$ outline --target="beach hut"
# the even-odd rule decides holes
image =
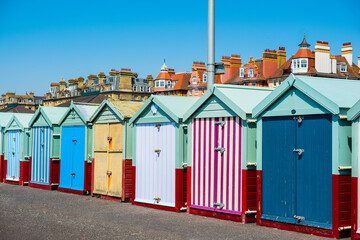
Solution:
[[[5,177],[4,182],[9,183],[21,185],[27,185],[29,180],[29,164],[31,148],[31,129],[29,123],[33,115],[34,114],[14,114],[8,123],[5,129],[5,139],[4,137],[6,147],[5,151],[4,170],[6,169]]]
[[[173,211],[180,211],[186,209],[186,192],[187,186],[186,182],[187,144],[187,125],[182,122],[183,114],[199,99],[192,97],[166,96],[151,96],[144,104],[134,116],[130,119],[130,124],[134,124],[135,135],[133,149],[134,149],[133,168],[133,196],[132,200],[133,204],[166,210]]]
[[[60,181],[58,191],[80,194],[89,194],[91,191],[91,179],[92,169],[91,162],[93,155],[92,149],[93,135],[93,130],[92,125],[87,122],[96,110],[99,105],[92,105],[76,103],[77,104],[71,103],[71,104],[60,121],[61,131],[60,170]]]
[[[208,91],[184,114],[184,121],[188,121],[191,134],[190,140],[191,150],[191,155],[188,167],[188,183],[191,188],[188,201],[190,205],[190,213],[247,223],[255,220],[256,210],[256,122],[251,117],[251,110],[273,90],[268,88],[226,85],[215,85]]]
[[[351,122],[347,120],[347,111],[360,99],[360,82],[352,80],[309,77],[305,76],[291,75],[282,84],[253,109],[253,117],[258,118],[257,151],[257,177],[258,181],[257,212],[257,223],[260,225],[336,238],[350,234],[351,214],[351,174],[349,170],[351,163]]]
[[[60,126],[59,124],[61,119],[67,110],[67,108],[59,107],[44,107],[40,106],[30,121],[29,125],[32,129],[32,151],[30,163],[30,179],[29,186],[32,187],[50,190],[57,189],[59,184],[60,168]]]
[[[5,138],[5,128],[8,123],[12,117],[13,115],[13,113],[3,112],[5,113],[0,113],[0,182],[2,182],[5,180],[3,179],[6,175],[6,170],[4,167],[5,146],[6,143]]]
[[[94,159],[92,160],[93,170],[93,178],[92,195],[110,199],[120,199],[123,201],[128,201],[131,199],[132,183],[132,146],[133,130],[129,123],[130,119],[143,104],[143,102],[112,100],[104,100],[90,119],[94,129]]]
[[[359,139],[360,133],[360,100],[348,111],[348,120],[352,122],[352,172],[351,170],[352,176],[352,217],[352,230],[351,228],[352,239],[360,239],[360,229],[359,225],[360,221],[359,204],[360,197],[359,196],[360,191],[359,190],[360,185],[359,182],[359,172],[360,163],[359,165],[360,157],[360,137]]]

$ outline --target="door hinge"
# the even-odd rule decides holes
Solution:
[[[226,148],[215,148],[215,151],[222,153],[221,154],[226,151]]]
[[[297,152],[297,153],[299,157],[304,153],[304,149],[293,149],[293,152]]]
[[[216,120],[215,125],[223,127],[224,126],[226,122],[224,121],[217,121]]]
[[[304,216],[300,216],[294,215],[294,219],[295,219],[299,222],[301,222],[305,220],[305,217]]]

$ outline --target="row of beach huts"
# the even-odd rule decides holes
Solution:
[[[0,113],[0,136],[0,181],[43,189],[82,194],[120,201],[129,201],[137,205],[178,212],[183,211],[194,214],[247,223],[256,221],[258,225],[336,238],[352,235],[353,239],[360,239],[359,188],[358,178],[359,168],[359,152],[360,81],[310,77],[290,75],[277,89],[227,85],[215,85],[201,97],[152,96],[145,103],[115,100],[105,100],[100,106],[72,102],[69,108],[55,107],[39,107],[35,114]]]

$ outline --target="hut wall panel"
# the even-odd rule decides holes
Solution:
[[[4,159],[3,164],[3,176],[2,174],[3,178],[4,183],[6,181],[7,169],[7,160]]]
[[[136,174],[135,201],[144,203],[160,205],[170,207],[175,207],[175,127],[175,123],[172,122],[168,123],[161,123],[161,127],[159,129],[153,124],[136,124]],[[153,198],[161,198],[160,202],[158,204]],[[160,155],[154,151],[157,149],[161,150]]]
[[[33,147],[32,151],[31,174],[31,182],[39,184],[50,184],[50,166],[51,144],[51,139],[52,141],[51,134],[52,132],[50,127],[33,127]]]
[[[8,139],[7,137],[8,145],[8,151],[7,158],[8,156],[7,162],[8,160],[7,167],[7,173],[6,178],[10,180],[19,180],[20,170],[20,143],[21,145],[20,135],[21,135],[19,130],[12,130],[7,132]]]
[[[20,185],[24,185],[28,183],[29,179],[29,162],[25,161],[20,161],[20,170],[19,183]]]
[[[124,160],[124,167],[125,171],[124,176],[124,186],[123,188],[124,192],[123,196],[127,199],[130,199],[132,196],[132,160]]]
[[[191,207],[206,210],[214,211],[214,203],[224,203],[224,209],[216,211],[227,213],[236,214],[241,214],[241,197],[242,191],[241,184],[242,180],[241,175],[241,119],[238,117],[226,117],[224,118],[216,118],[194,119],[192,124],[193,128],[192,165],[192,203]],[[227,150],[222,154],[214,150],[219,146]],[[218,121],[226,121],[223,127],[215,124]]]
[[[3,182],[3,178],[4,166],[4,155],[0,155],[0,182]]]

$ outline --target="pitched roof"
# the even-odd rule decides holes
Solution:
[[[81,104],[76,104],[76,103],[74,104],[75,106],[79,111],[82,115],[86,121],[89,121],[90,118],[94,113],[98,107],[98,106],[85,105]]]
[[[253,107],[257,105],[261,101],[268,95],[270,94],[273,89],[269,88],[261,87],[237,86],[238,85],[219,85],[215,84],[212,88],[207,91],[184,115],[184,121],[188,120],[211,96],[216,96],[224,103],[235,113],[243,119],[247,119],[247,114],[251,114]]]
[[[0,115],[0,127],[5,127],[8,123],[14,114],[10,112],[1,112]]]
[[[110,100],[104,100],[103,102],[96,110],[90,118],[89,121],[92,122],[96,119],[99,114],[101,113],[105,106],[107,106],[112,109],[115,114],[122,120],[124,120],[124,118],[131,118],[140,108],[144,103],[145,102],[125,101],[124,101],[112,99]]]
[[[86,103],[97,104],[101,104],[103,100],[107,98],[104,94],[95,94],[97,95],[81,96],[73,98],[72,99],[73,102],[76,103]],[[57,105],[57,107],[68,107],[71,105],[71,101],[67,101],[67,102]]]
[[[310,58],[314,59],[315,57],[313,53],[312,53],[310,49],[306,48],[300,48],[297,52],[293,57],[294,59],[299,58]]]
[[[0,110],[0,112],[4,112],[21,113],[32,113],[36,112],[32,110],[27,108],[22,105],[16,105],[18,106],[13,106],[5,108]]]
[[[189,81],[191,77],[191,73],[180,73],[172,76],[173,81],[177,81],[177,82],[172,90],[185,90],[188,85]]]
[[[48,107],[40,106],[38,110],[35,113],[29,124],[31,126],[34,124],[37,118],[40,114],[43,114],[48,124],[60,124],[60,121],[66,112],[68,108],[62,107]]]
[[[156,79],[157,80],[161,79],[162,80],[172,80],[172,79],[169,73],[167,72],[169,71],[163,71],[161,72],[160,72]]]
[[[291,88],[294,87],[303,93],[333,114],[339,114],[341,109],[349,109],[359,100],[360,96],[358,93],[360,92],[360,81],[329,78],[312,77],[295,75],[291,74],[285,81],[268,96],[253,109],[253,116],[258,117],[278,99]]]
[[[257,69],[258,74],[257,75],[256,77],[250,78],[246,77],[242,78],[240,78],[240,69],[235,73],[229,79],[224,82],[226,84],[231,84],[240,83],[245,81],[254,80],[265,80],[264,76],[263,75],[263,61],[258,61],[250,60],[249,63],[243,65],[245,66],[242,66],[246,68],[250,62],[253,62]]]
[[[29,123],[33,116],[33,114],[21,113],[17,113],[19,114],[14,114],[6,126],[6,130],[10,127],[12,122],[15,121],[20,125],[20,127],[24,128],[28,128],[30,127]]]
[[[176,122],[178,123],[183,117],[185,113],[199,98],[197,97],[174,96],[164,96],[152,95],[144,104],[135,114],[130,120],[130,124],[131,124],[136,121],[138,117],[140,117],[143,111],[144,111],[153,104],[153,103],[157,105],[165,112]]]

